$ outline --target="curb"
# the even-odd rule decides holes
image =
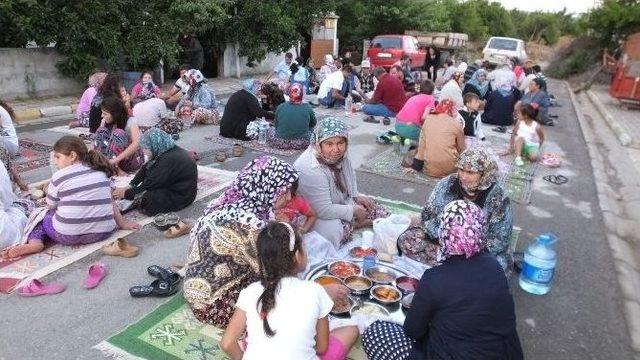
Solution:
[[[602,156],[598,151],[592,130],[588,128],[587,123],[579,109],[577,100],[569,84],[564,80],[564,85],[568,90],[574,111],[576,115],[587,146],[595,178],[595,183],[598,193],[598,202],[603,215],[603,221],[607,230],[605,236],[613,258],[621,293],[621,300],[631,343],[631,347],[636,360],[640,360],[640,296],[634,284],[640,284],[640,273],[637,269],[637,262],[627,242],[618,237],[617,219],[624,220],[619,217],[624,208],[624,204],[618,204],[619,200],[618,195],[607,184],[607,170],[604,166]],[[617,138],[622,143],[618,133],[613,131]],[[589,100],[593,100],[596,95],[588,96]],[[607,119],[609,127],[611,125]]]
[[[597,96],[590,90],[586,90],[586,93],[589,98],[598,111],[602,115],[609,126],[613,131],[620,142],[624,146],[628,146],[632,143],[632,139],[630,135],[626,132],[615,118],[607,111],[605,107]]]

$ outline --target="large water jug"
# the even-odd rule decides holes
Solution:
[[[351,114],[352,110],[353,100],[350,93],[348,95],[345,99],[345,113],[348,117]]]
[[[519,284],[522,289],[532,294],[541,295],[545,294],[550,290],[554,275],[556,264],[556,253],[552,246],[558,239],[552,234],[541,234],[533,243],[529,245],[524,255],[524,259],[522,271],[519,278]]]

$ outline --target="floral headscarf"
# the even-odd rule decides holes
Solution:
[[[203,75],[200,70],[195,69],[191,69],[186,73],[188,81],[189,79],[189,84],[193,86],[194,84],[198,84],[206,81],[206,79]]]
[[[150,150],[153,155],[153,158],[170,150],[175,147],[175,143],[171,136],[165,132],[158,128],[151,128],[145,132],[140,141],[140,146],[141,148]]]
[[[103,72],[97,72],[88,77],[88,85],[89,87],[93,87],[97,89],[101,87],[103,82],[107,75],[107,73]]]
[[[288,90],[288,95],[291,103],[294,104],[298,104],[302,103],[304,91],[303,86],[299,83],[292,83]]]
[[[486,77],[488,74],[486,70],[482,69],[478,69],[478,70],[474,72],[468,83],[472,85],[477,88],[480,93],[481,97],[485,96],[488,90],[489,86],[489,82]],[[481,83],[478,78],[483,75],[484,75],[485,77],[485,81]]]
[[[314,136],[315,143],[318,145],[322,142],[332,137],[339,136],[343,137],[348,140],[348,128],[344,121],[340,119],[333,117],[326,117],[319,122],[315,129]]]
[[[485,250],[486,246],[486,242],[484,232],[484,227],[486,224],[486,216],[481,208],[472,202],[464,200],[456,200],[447,204],[440,215],[439,236],[439,247],[437,257],[437,261],[443,261],[451,256],[462,255],[469,258]]]
[[[443,100],[438,103],[433,113],[434,114],[447,114],[452,117],[455,118],[457,117],[458,113],[457,107],[454,102],[448,99],[447,100]]]
[[[336,161],[322,156],[320,145],[323,141],[333,137],[342,137],[348,140],[348,128],[344,121],[334,117],[328,117],[321,120],[317,126],[314,132],[311,146],[315,157],[320,163],[328,168],[333,176],[336,187],[344,194],[355,196],[358,194],[355,176],[348,152],[340,159]]]
[[[221,196],[211,202],[204,213],[218,212],[213,217],[214,221],[230,222],[234,221],[244,223],[253,227],[260,228],[273,216],[273,204],[279,195],[284,194],[298,178],[298,172],[289,164],[277,158],[270,156],[262,156],[252,161],[240,171],[233,182]]]
[[[254,95],[258,95],[257,94],[260,90],[261,89],[263,84],[262,81],[254,79],[247,79],[242,82],[243,88],[246,91]]]
[[[460,154],[456,165],[458,169],[468,170],[469,171],[478,172],[482,174],[478,185],[476,189],[463,189],[468,192],[472,193],[478,190],[485,190],[495,183],[497,179],[496,176],[498,168],[495,159],[482,147],[478,146],[476,147],[468,148]]]

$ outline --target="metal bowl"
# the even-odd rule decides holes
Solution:
[[[414,293],[410,293],[402,298],[401,303],[402,308],[407,311],[409,311],[410,310],[414,295],[416,294]]]
[[[393,304],[399,302],[402,298],[402,293],[398,289],[393,286],[389,285],[376,285],[371,288],[370,292],[372,298],[383,304],[388,305]],[[386,292],[396,294],[392,299],[381,294],[382,292]]]
[[[356,275],[354,276],[350,276],[344,279],[344,283],[346,287],[350,290],[352,294],[357,295],[363,295],[367,293],[371,288],[373,286],[373,282],[369,279],[363,276]],[[362,286],[355,286],[359,284]]]
[[[382,306],[378,304],[372,302],[368,302],[364,301],[366,302],[361,302],[357,304],[352,308],[350,312],[351,316],[353,316],[359,313],[363,315],[374,315],[370,311],[366,311],[367,308],[373,309],[373,312],[376,312],[384,316],[388,316],[390,315],[389,311]]]
[[[331,275],[322,275],[313,280],[322,286],[331,285],[335,284],[336,285],[343,285],[343,281],[339,278]]]
[[[418,288],[419,284],[419,280],[415,278],[408,276],[401,276],[396,279],[396,287],[405,295],[412,293],[414,293]]]
[[[370,254],[374,256],[377,256],[378,252],[375,248],[369,247],[368,247],[357,246],[350,249],[349,254],[351,257],[360,259],[365,257],[365,256]]]
[[[365,275],[374,282],[378,284],[390,284],[396,279],[396,275],[394,271],[390,269],[377,266],[369,268],[365,271]]]
[[[330,263],[327,268],[330,274],[336,277],[343,279],[350,276],[356,275],[360,275],[361,271],[361,267],[355,263],[350,261],[341,260]],[[347,272],[341,272],[337,269],[341,266],[346,266],[353,270]]]
[[[343,308],[336,308],[336,304],[334,302],[334,306],[331,310],[330,313],[333,315],[340,316],[344,316],[349,315],[351,311],[354,306],[355,302],[352,298],[348,297],[347,296],[346,300],[349,304]]]

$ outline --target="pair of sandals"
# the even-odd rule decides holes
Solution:
[[[192,223],[181,220],[179,216],[175,213],[171,212],[166,214],[159,214],[155,216],[153,222],[156,227],[162,231],[164,231],[165,238],[170,239],[176,238],[184,235],[190,232],[191,228],[194,227]]]
[[[132,297],[167,297],[173,295],[179,291],[179,285],[182,279],[182,277],[177,273],[173,271],[157,265],[152,265],[147,268],[148,274],[156,278],[151,284],[134,286],[129,289],[129,292]]]
[[[548,175],[543,177],[543,180],[547,181],[556,185],[562,185],[568,182],[568,178],[566,176],[562,175]]]
[[[380,120],[375,118],[374,116],[370,115],[363,119],[364,122],[379,124],[380,122]],[[383,125],[390,125],[391,121],[389,117],[384,117],[382,121]]]

